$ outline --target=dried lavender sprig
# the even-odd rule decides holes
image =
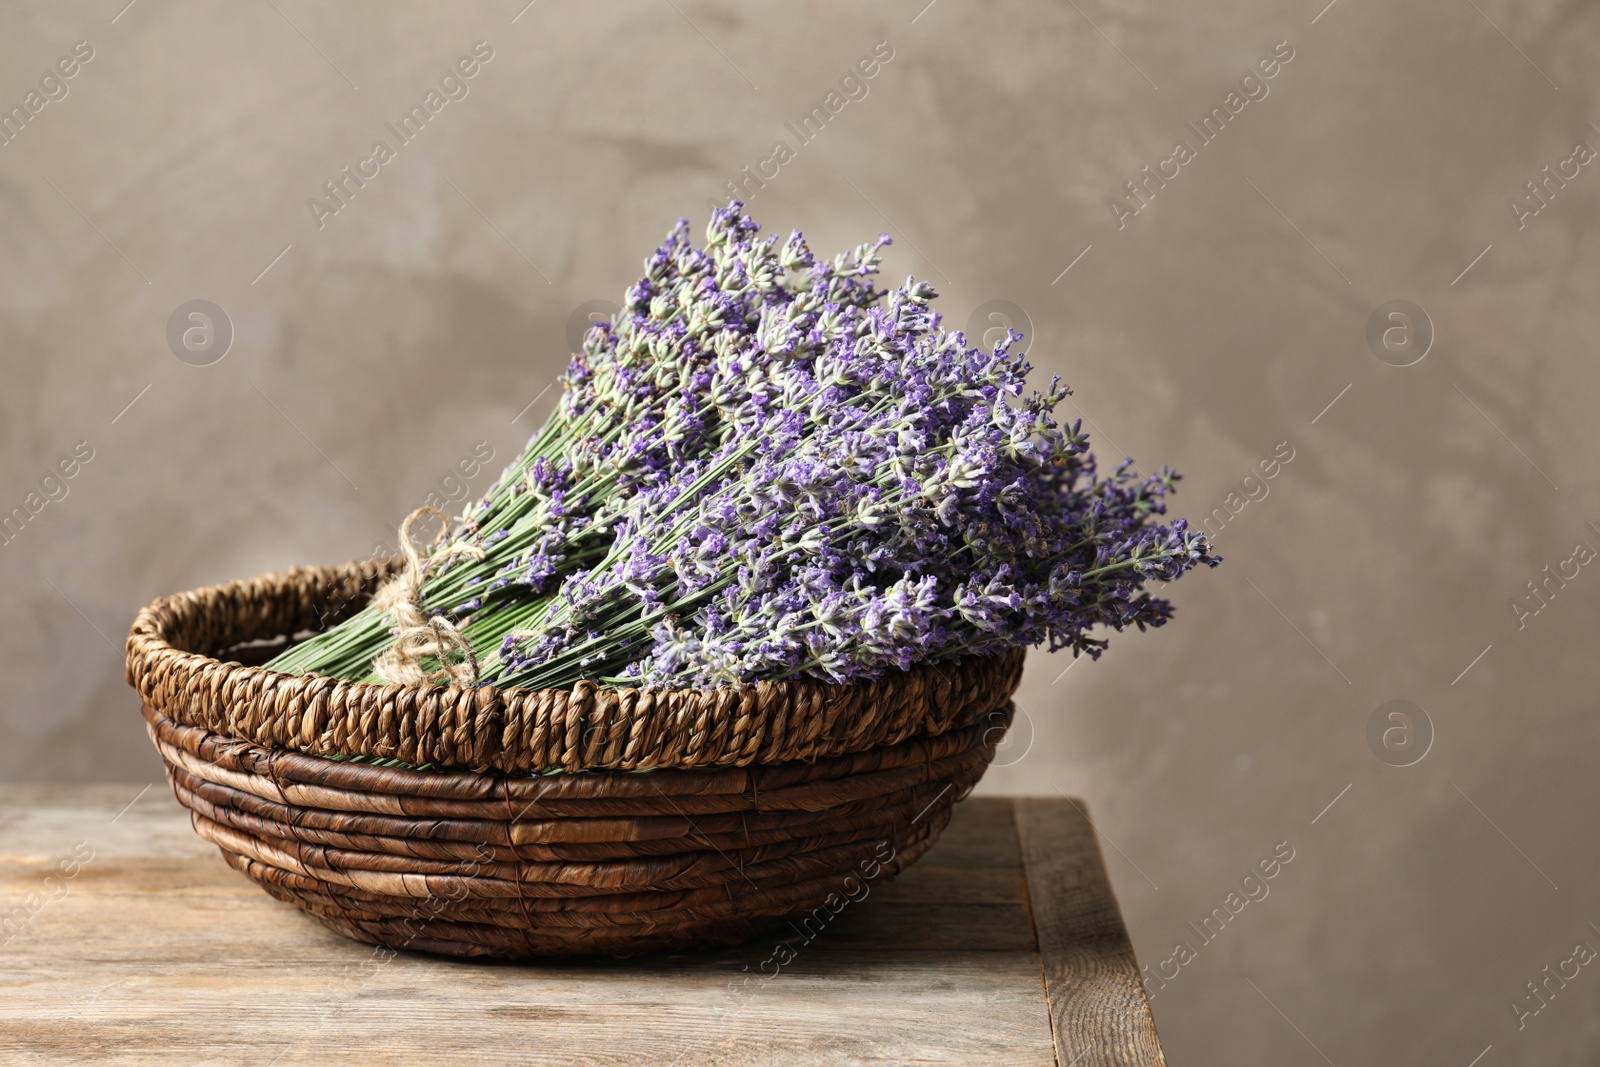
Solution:
[[[485,550],[483,561],[453,560],[424,585],[430,605],[462,622],[474,649],[486,649],[490,676],[503,683],[564,685],[583,677],[668,684],[708,684],[808,672],[842,679],[926,659],[1045,641],[1097,656],[1105,641],[1086,636],[1092,626],[1160,625],[1171,608],[1140,588],[1146,577],[1174,578],[1198,562],[1215,563],[1199,533],[1151,524],[1175,478],[1166,472],[1133,486],[1126,467],[1101,480],[1079,426],[1055,427],[1048,412],[1066,391],[1056,386],[1016,407],[1027,368],[1003,343],[985,354],[941,329],[925,282],[880,294],[871,283],[885,238],[820,264],[794,233],[778,251],[734,206],[713,216],[704,250],[689,249],[683,222],[650,260],[622,315],[591,331],[568,376],[557,414],[457,532]],[[328,642],[343,669],[355,666],[383,630],[368,619]],[[517,492],[522,478],[554,461],[568,482],[536,501]],[[752,471],[752,452],[799,450],[802,466]],[[808,485],[819,467],[836,462],[861,476]],[[774,477],[804,487],[802,502],[767,493]],[[705,524],[707,503],[726,510]]]

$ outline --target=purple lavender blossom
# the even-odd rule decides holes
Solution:
[[[704,247],[693,247],[686,219],[673,228],[611,322],[594,325],[569,364],[558,408],[482,501],[469,508],[430,557],[421,593],[427,612],[454,620],[477,651],[485,682],[561,688],[587,677],[608,684],[708,686],[805,674],[842,681],[957,656],[994,654],[1029,644],[1099,656],[1108,630],[1160,626],[1170,618],[1171,606],[1146,588],[1216,561],[1202,533],[1159,521],[1178,475],[1166,470],[1141,478],[1127,461],[1103,475],[1079,423],[1058,424],[1051,412],[1070,391],[1054,378],[1043,392],[1030,391],[1016,333],[986,350],[943,328],[931,284],[910,279],[893,291],[875,288],[886,235],[827,260],[816,259],[799,233],[762,238],[737,201],[712,216]],[[389,639],[386,625],[368,611],[285,654],[283,667],[361,676]]]
[[[1090,631],[1162,625],[1171,607],[1143,589],[1148,580],[1171,581],[1198,563],[1215,564],[1204,539],[1179,520],[1166,527],[1154,521],[1178,476],[1168,471],[1140,479],[1128,463],[1102,478],[1079,425],[1059,426],[1050,413],[1070,391],[1055,379],[1044,393],[1028,393],[1016,333],[986,352],[942,328],[931,284],[912,281],[890,292],[872,285],[886,236],[827,262],[816,260],[799,234],[762,240],[737,202],[712,217],[705,249],[691,248],[682,222],[653,256],[615,321],[592,329],[567,381],[563,410],[589,419],[589,436],[574,446],[574,493],[612,538],[603,559],[568,577],[525,627],[503,636],[495,678],[506,683],[561,686],[582,677],[641,684],[713,685],[806,672],[844,681],[920,662],[1041,643],[1098,656],[1106,643]],[[552,521],[580,513],[542,483]],[[580,486],[605,471],[615,485],[604,498],[587,496]],[[551,576],[545,555],[526,572],[531,589]]]

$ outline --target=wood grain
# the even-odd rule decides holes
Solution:
[[[134,786],[0,787],[0,911],[44,900],[6,942],[0,1008],[0,1063],[275,1064],[341,1063],[754,1065],[783,1063],[1060,1065],[1050,1013],[1085,1030],[1123,1024],[1098,984],[1070,989],[1053,960],[1076,944],[1080,953],[1127,945],[1084,903],[1040,906],[1045,884],[1024,870],[1023,855],[1045,839],[1012,823],[1012,801],[978,798],[959,804],[949,830],[922,863],[848,907],[821,933],[790,930],[717,952],[540,964],[485,964],[380,950],[341,939],[228,869],[161,784],[143,794]],[[1078,834],[1072,847],[1090,849],[1077,859],[1041,857],[1050,870],[1093,868],[1074,891],[1081,897],[1106,884],[1091,838]],[[46,884],[79,841],[95,852],[71,877]],[[1047,826],[1074,815],[1062,801],[1040,801],[1033,816]],[[1090,978],[1122,965],[1118,959],[1077,969]],[[1079,1060],[1112,1063],[1161,1063],[1156,1059]],[[1053,929],[1051,916],[1082,925]]]
[[[1161,1067],[1165,1065],[1137,962],[1103,865],[1094,830],[1080,801],[1022,798],[1012,803],[1042,959],[1058,1061],[1064,1067]]]

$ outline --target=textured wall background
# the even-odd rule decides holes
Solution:
[[[1019,308],[1039,370],[1064,374],[1100,451],[1186,472],[1174,510],[1198,520],[1222,507],[1221,567],[1175,586],[1177,624],[1120,640],[1094,665],[1034,654],[1020,701],[1028,714],[986,790],[1083,795],[1092,806],[1140,958],[1151,968],[1156,1016],[1174,1064],[1593,1064],[1600,1056],[1600,976],[1586,966],[1535,1016],[1512,1007],[1528,982],[1600,939],[1595,694],[1600,477],[1596,451],[1600,172],[1574,145],[1600,146],[1600,9],[1574,0],[1133,2],[735,5],[729,3],[322,5],[296,0],[230,5],[113,0],[0,10],[0,106],[39,106],[0,149],[0,510],[39,508],[0,550],[0,776],[152,781],[159,768],[121,674],[120,638],[137,607],[160,594],[294,564],[361,556],[484,440],[496,457],[472,484],[480,491],[551,406],[573,315],[589,300],[615,300],[677,215],[695,217],[747,166],[778,172],[749,202],[768,229],[802,228],[820,252],[891,232],[891,274],[931,277],[957,324],[997,299]],[[306,202],[357,161],[480,40],[493,58],[335,214],[316,221]],[[176,358],[166,339],[168,316],[194,298],[219,304],[233,329],[230,351]],[[1436,335],[1419,363],[1421,340],[1383,362],[1366,339],[1373,310],[1395,298],[1421,306]],[[1283,841],[1295,857],[1210,943],[1192,927]],[[1280,41],[1293,55],[1209,144],[1191,131]],[[789,130],[877,46],[893,55],[808,144]],[[1135,216],[1124,186],[1182,139],[1195,153]],[[1393,699],[1411,700],[1413,739],[1410,748],[1369,743],[1369,719]],[[81,41],[94,54],[60,82],[39,80]],[[1268,481],[1242,479],[1281,446],[1294,457]],[[1525,190],[1550,167],[1546,206]],[[75,477],[39,483],[64,458]]]

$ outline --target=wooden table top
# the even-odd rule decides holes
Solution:
[[[186,811],[158,786],[0,786],[0,1062],[165,1064],[446,1063],[730,1065],[907,1063],[1075,1067],[1164,1064],[1139,974],[1088,818],[1078,801],[969,798],[933,850],[896,880],[875,887],[808,943],[797,930],[779,931],[732,949],[694,954],[539,964],[478,963],[382,950],[343,939],[256,888],[191,831]]]

